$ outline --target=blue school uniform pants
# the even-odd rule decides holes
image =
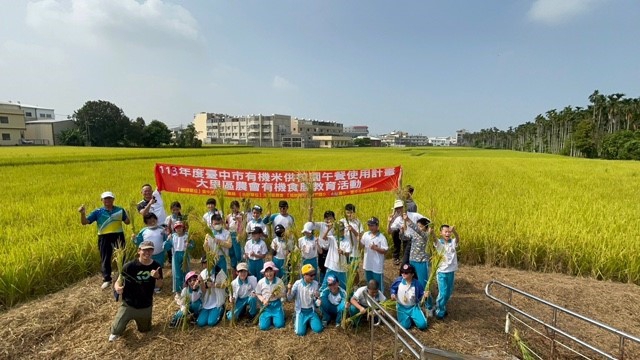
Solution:
[[[446,305],[451,296],[454,289],[454,284],[455,272],[448,272],[444,273],[440,272],[437,275],[438,287],[439,293],[436,302],[437,304],[436,317],[441,318],[445,317],[446,309]]]
[[[365,278],[367,282],[367,283],[371,280],[373,279],[377,281],[379,285],[379,291],[383,293],[384,292],[384,288],[383,277],[381,273],[376,273],[372,271],[366,270],[365,271]]]
[[[197,320],[197,324],[199,327],[210,326],[214,326],[221,320],[222,316],[224,310],[223,307],[215,307],[211,309],[202,309],[199,314]]]
[[[418,329],[423,330],[427,328],[427,320],[424,314],[421,310],[419,305],[408,306],[404,306],[398,303],[397,304],[396,308],[397,312],[397,319],[400,324],[406,329],[410,329],[412,322]]]
[[[317,313],[311,308],[306,309],[302,309],[296,313],[294,324],[294,330],[297,336],[304,336],[307,331],[307,324],[311,327],[312,331],[316,333],[320,333],[323,329],[322,323]]]
[[[249,259],[248,262],[248,270],[251,275],[255,276],[258,281],[264,276],[261,272],[262,268],[263,270],[264,261],[263,259],[253,260]]]
[[[264,331],[269,329],[272,325],[276,328],[283,328],[285,325],[285,316],[281,301],[279,299],[269,303],[266,308],[262,313],[259,319],[259,328]]]
[[[236,299],[234,306],[233,314],[235,319],[237,319],[244,315],[247,311],[247,307],[249,308],[248,311],[249,316],[253,317],[258,313],[257,306],[257,298],[252,296],[248,296],[248,297]],[[227,319],[231,321],[231,311],[227,311]]]

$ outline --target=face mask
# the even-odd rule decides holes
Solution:
[[[219,231],[222,229],[222,225],[214,225],[213,228],[214,230]]]

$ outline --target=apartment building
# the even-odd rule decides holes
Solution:
[[[0,102],[0,145],[18,145],[24,140],[25,122],[24,114],[20,105],[7,102]]]
[[[194,121],[195,128],[198,133],[198,137],[205,144],[232,144],[249,145],[261,147],[282,147],[282,137],[291,133],[291,117],[287,115],[276,114],[270,115],[252,115],[236,117],[224,114],[206,113],[195,114]]]

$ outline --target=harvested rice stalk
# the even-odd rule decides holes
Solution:
[[[285,290],[284,283],[280,283],[279,285],[275,287],[273,291],[270,295],[268,299],[270,301],[273,299],[277,299],[282,297]],[[252,322],[255,326],[257,324],[261,315],[267,307],[268,306],[262,305],[259,311],[254,318]]]
[[[513,336],[516,343],[521,352],[523,360],[535,360],[536,358],[535,354],[531,351],[529,347],[521,338],[518,331],[516,329]]]
[[[307,200],[308,204],[308,220],[309,222],[313,221],[313,203],[314,191],[315,191],[313,175],[309,172],[302,172],[297,174],[297,179],[301,184],[301,189],[303,188],[305,191],[305,196]]]
[[[289,284],[293,284],[299,275],[301,262],[302,262],[302,257],[300,249],[296,246],[293,251],[289,253],[287,261],[290,267],[289,278]]]
[[[360,258],[353,258],[352,262],[348,266],[346,277],[346,285],[345,290],[346,294],[345,303],[345,307],[343,311],[343,315],[342,319],[344,319],[341,324],[342,328],[346,330],[349,325],[349,307],[348,303],[353,295],[356,284],[356,280],[360,263]]]
[[[429,276],[426,282],[425,287],[425,297],[421,298],[420,305],[422,306],[427,298],[431,297],[431,287],[437,278],[437,272],[443,259],[444,259],[444,254],[438,251],[435,246],[435,237],[432,230],[430,232],[429,238],[427,242],[427,251],[430,255],[430,267]]]

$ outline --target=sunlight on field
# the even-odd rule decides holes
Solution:
[[[0,149],[0,169],[4,185],[0,190],[0,264],[0,307],[10,306],[28,297],[53,291],[99,270],[99,260],[95,225],[81,227],[77,208],[84,203],[89,211],[100,206],[99,194],[107,189],[116,193],[116,204],[126,208],[140,200],[140,185],[154,182],[153,169],[156,162],[229,168],[309,170],[354,169],[403,165],[403,183],[416,186],[415,199],[420,212],[439,224],[446,223],[457,226],[462,239],[459,257],[463,264],[483,263],[541,271],[561,272],[640,284],[640,230],[636,222],[640,209],[640,162],[589,160],[505,151],[461,149],[312,149],[302,150],[235,148],[213,148],[186,150],[162,149],[38,148],[14,147]],[[320,222],[323,211],[331,209],[341,218],[345,203],[355,203],[360,219],[378,216],[384,229],[394,198],[391,192],[346,197],[314,200],[315,219]],[[204,214],[206,197],[164,193],[165,204],[178,200],[184,209],[195,208],[198,214]],[[308,218],[305,200],[290,200],[290,211],[300,224]],[[192,235],[201,245],[202,231],[194,231]],[[266,207],[265,198],[253,201]],[[276,211],[277,202],[273,201],[271,211]]]

